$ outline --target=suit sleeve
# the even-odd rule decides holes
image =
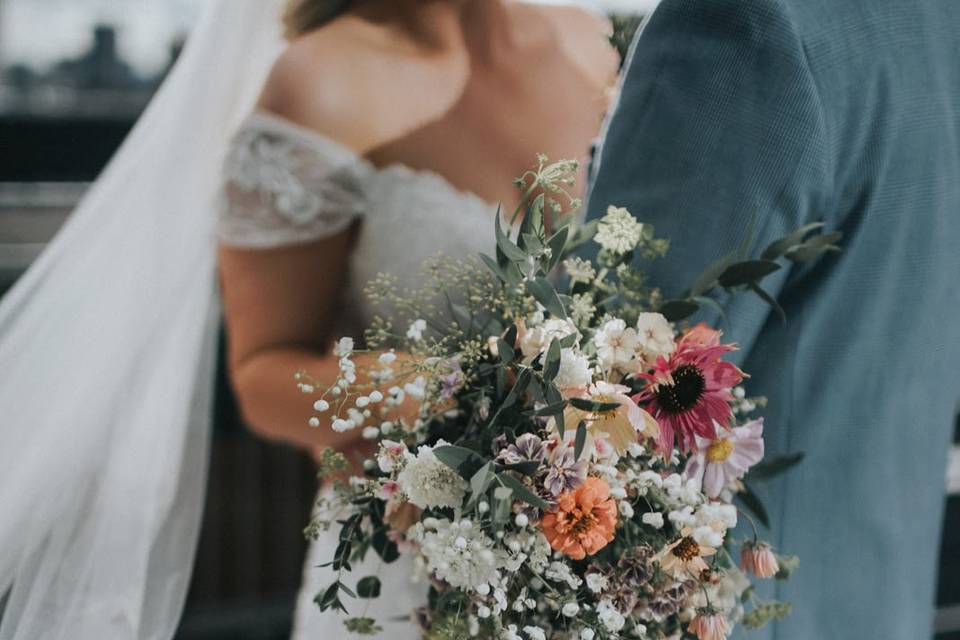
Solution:
[[[753,215],[757,216],[750,256],[756,256],[766,244],[805,223],[824,218],[831,189],[823,111],[801,41],[779,0],[663,0],[637,37],[619,99],[602,145],[588,208],[589,218],[602,216],[608,205],[626,206],[640,221],[654,225],[658,236],[669,238],[672,246],[666,258],[641,265],[668,298],[683,293],[708,264],[735,249],[746,235]],[[769,307],[750,293],[722,300],[728,322],[722,325],[730,339],[739,342],[745,356],[770,314]],[[764,281],[765,288],[775,296],[782,294],[789,275],[787,267]]]

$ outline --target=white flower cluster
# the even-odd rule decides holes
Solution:
[[[485,596],[493,589],[499,588],[502,580],[501,571],[505,564],[506,555],[480,527],[468,519],[453,522],[445,519],[428,518],[413,527],[407,537],[419,543],[422,556],[426,561],[426,569],[452,586]]]
[[[562,339],[568,336],[579,334],[576,327],[569,319],[562,319],[550,318],[536,325],[525,329],[520,336],[520,348],[527,363],[531,362],[548,348],[554,339]]]
[[[646,364],[652,364],[659,356],[667,356],[676,349],[673,328],[663,315],[656,313],[640,313],[636,328],[627,326],[624,320],[617,318],[609,319],[601,325],[594,335],[593,340],[599,363],[604,370],[618,369],[625,371],[630,369],[638,358]]]
[[[434,448],[449,445],[441,439],[433,447],[421,445],[416,456],[408,453],[407,463],[397,477],[398,484],[411,503],[423,509],[440,507],[459,508],[468,488],[467,483],[452,469],[437,458],[433,451]]]
[[[626,208],[610,206],[606,214],[600,221],[594,239],[602,248],[617,254],[623,254],[635,249],[642,239],[643,226]]]

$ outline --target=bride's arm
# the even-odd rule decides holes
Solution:
[[[298,390],[293,374],[303,368],[320,381],[336,381],[339,360],[329,353],[337,320],[343,311],[339,301],[343,291],[350,242],[349,231],[333,237],[301,245],[267,250],[252,250],[221,247],[219,255],[222,292],[228,339],[229,372],[243,417],[252,429],[261,435],[312,449],[328,446],[343,449],[357,443],[357,432],[337,434],[325,424],[311,429],[306,422],[311,417],[313,397]]]

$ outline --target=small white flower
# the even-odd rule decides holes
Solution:
[[[330,409],[330,404],[326,401],[321,399],[316,401],[313,406],[315,410],[322,413]]]
[[[363,396],[359,396],[355,401],[355,405],[359,408],[363,408],[367,407],[370,403],[369,397]]]
[[[427,326],[426,321],[422,319],[416,319],[410,326],[407,331],[406,336],[410,339],[416,341],[422,340],[423,334],[426,330]]]
[[[352,421],[339,418],[332,423],[332,429],[337,432],[340,433],[353,429],[356,425]]]
[[[653,363],[658,357],[670,355],[676,348],[673,329],[670,324],[662,314],[656,313],[642,313],[638,315],[637,328],[638,346],[645,361]]]
[[[568,336],[577,334],[578,332],[574,324],[567,319],[550,318],[531,328],[525,329],[520,337],[519,343],[526,362],[530,362],[547,349],[554,339],[561,340]]]
[[[384,397],[382,393],[379,390],[375,390],[370,393],[368,397],[371,403],[378,403],[382,401]]]
[[[315,387],[312,385],[303,383],[298,385],[300,391],[306,394],[312,393],[315,391]]]
[[[561,610],[562,615],[568,617],[572,617],[576,616],[580,612],[580,608],[578,603],[574,601],[566,603]]]
[[[600,220],[594,239],[602,248],[617,254],[624,254],[636,248],[642,237],[643,226],[626,208],[610,206],[605,216]]]
[[[355,344],[353,339],[349,337],[343,337],[336,342],[333,351],[334,355],[343,358],[347,357],[353,352]]]
[[[308,422],[309,426],[314,428],[320,426],[320,420],[316,417],[311,417]]]
[[[664,526],[664,521],[663,514],[659,512],[649,512],[642,515],[641,520],[645,524],[659,530]]]
[[[563,348],[561,353],[559,370],[554,382],[559,388],[580,388],[588,386],[592,381],[593,375],[588,358],[571,348]]]
[[[630,366],[635,358],[638,342],[637,332],[632,328],[628,328],[622,319],[612,319],[604,323],[596,333],[593,339],[601,365],[605,370],[617,367],[624,369]]]
[[[609,581],[607,577],[598,573],[589,573],[585,576],[587,588],[594,593],[599,593],[606,589]]]
[[[591,262],[578,257],[573,257],[564,261],[564,267],[572,283],[585,283],[589,284],[596,276],[596,272]]]
[[[520,512],[515,518],[515,523],[517,526],[522,528],[528,526],[529,522],[528,516]]]
[[[397,355],[392,351],[380,353],[378,360],[381,364],[388,365],[392,363],[397,359]]]
[[[612,633],[618,633],[625,625],[626,621],[624,617],[611,602],[604,600],[598,604],[596,609],[598,617],[606,629]]]
[[[590,628],[585,628],[580,631],[579,636],[581,640],[594,640],[595,636],[594,630]]]
[[[367,440],[373,440],[377,439],[380,435],[380,431],[377,427],[369,426],[363,429],[362,433],[362,437]]]
[[[620,513],[624,518],[628,519],[632,519],[635,513],[633,508],[631,504],[626,500],[622,500],[624,501],[619,502],[619,509]]]
[[[530,640],[546,640],[546,636],[544,631],[541,628],[533,626],[526,626],[522,629],[527,635]]]

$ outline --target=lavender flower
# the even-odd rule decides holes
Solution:
[[[540,462],[544,460],[546,453],[542,439],[536,435],[531,433],[526,433],[518,437],[515,443],[508,445],[500,451],[497,457],[498,461],[506,465],[514,465],[529,461],[535,461]]]
[[[587,461],[583,459],[576,461],[574,454],[574,449],[563,443],[551,452],[546,474],[543,481],[544,485],[555,497],[567,491],[575,489],[585,481],[587,474]]]

